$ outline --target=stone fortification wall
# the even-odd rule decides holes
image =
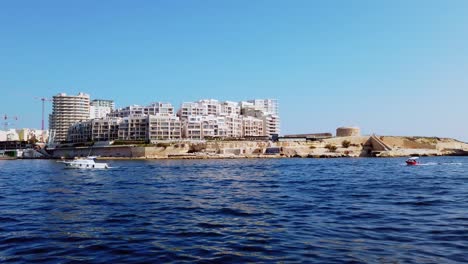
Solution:
[[[248,157],[352,157],[385,156],[432,155],[453,155],[459,153],[468,153],[468,144],[463,142],[450,139],[411,137],[377,137],[390,147],[385,149],[376,148],[369,136],[352,136],[350,137],[338,137],[313,141],[288,141],[282,142],[260,141],[207,141],[176,143],[161,143],[154,146],[122,146],[62,148],[53,151],[53,157],[62,158],[84,157],[89,155],[113,158],[199,158]],[[278,151],[272,154],[271,149]]]
[[[52,158],[68,158],[92,156],[111,157],[123,157],[128,158],[141,156],[144,152],[144,148],[140,147],[122,146],[116,147],[95,147],[91,148],[87,147],[65,148],[56,149],[52,151]]]

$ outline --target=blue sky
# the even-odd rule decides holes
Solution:
[[[40,127],[41,103],[34,96],[51,96],[60,92],[75,94],[81,91],[91,94],[92,98],[114,99],[118,106],[149,103],[153,101],[168,101],[179,107],[180,102],[207,98],[234,101],[253,98],[275,98],[279,99],[283,133],[334,132],[336,127],[346,125],[360,126],[365,134],[374,133],[385,135],[412,135],[452,137],[468,141],[468,16],[468,1],[417,1],[337,1],[276,1],[272,0],[202,1],[4,1],[0,2],[0,87],[2,95],[0,114],[17,115],[16,127]]]

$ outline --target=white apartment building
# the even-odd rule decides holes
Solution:
[[[54,141],[56,142],[65,141],[67,137],[68,130],[70,126],[77,122],[82,121],[89,119],[90,113],[90,98],[88,94],[80,93],[76,96],[68,95],[64,93],[61,93],[53,97],[53,101],[52,112],[49,117],[49,129],[56,131]]]
[[[251,100],[243,101],[240,103],[242,108],[254,108],[255,110],[259,110],[263,112],[266,115],[279,115],[279,111],[278,102],[276,99],[255,99]]]
[[[21,141],[31,141],[31,140],[35,141],[39,143],[46,143],[48,140],[49,135],[49,131],[47,130],[33,129],[26,128],[22,128],[24,129],[18,129],[16,130],[18,134],[20,142]]]
[[[119,127],[118,136],[118,140],[148,140],[148,126],[149,128],[148,121],[149,119],[147,115],[134,115],[132,116],[124,117],[121,122]]]
[[[70,142],[74,143],[89,142],[93,140],[92,137],[92,123],[91,119],[86,121],[81,121],[74,124],[69,127],[67,134],[67,141]]]
[[[264,130],[264,124],[263,120],[254,117],[248,116],[242,118],[242,123],[243,131],[242,136],[245,137],[256,137],[263,136],[265,135]]]
[[[229,115],[224,117],[227,131],[226,132],[226,137],[229,138],[242,138],[243,134],[243,128],[242,117],[239,115]]]
[[[107,116],[112,117],[125,117],[137,115],[145,115],[168,116],[174,116],[174,108],[171,103],[156,102],[146,106],[133,105],[113,111]]]
[[[210,99],[193,102],[184,102],[178,112],[178,116],[174,116],[174,109],[171,104],[158,102],[145,107],[136,105],[130,106],[116,110],[110,113],[107,118],[93,119],[88,126],[77,124],[75,128],[70,130],[70,137],[73,141],[78,140],[108,141],[117,139],[122,140],[142,140],[154,142],[161,140],[178,140],[183,138],[187,139],[198,140],[213,138],[234,138],[271,136],[279,133],[279,117],[272,112],[277,112],[277,105],[276,100],[252,100],[239,103],[230,101],[222,102]],[[78,136],[79,131],[84,134]]]
[[[149,121],[148,134],[148,139],[153,142],[160,140],[177,140],[182,138],[182,123],[178,117],[172,116],[156,116],[150,115],[148,121]]]
[[[221,105],[218,100],[210,99],[205,99],[194,102],[186,102],[182,103],[181,107],[177,115],[183,120],[186,120],[190,116],[206,116],[210,115],[215,116],[219,115],[221,112]]]
[[[255,99],[241,102],[241,112],[243,116],[250,116],[258,118],[263,120],[263,124],[264,126],[263,130],[265,135],[270,137],[275,134],[280,135],[280,122],[278,104],[277,100],[273,99]]]
[[[10,129],[6,130],[0,130],[0,141],[15,141],[20,140],[20,139],[19,135],[15,129]]]
[[[96,100],[92,100],[90,104],[90,119],[103,118],[105,117],[113,111],[115,107],[115,102],[111,100],[107,100],[97,99]]]

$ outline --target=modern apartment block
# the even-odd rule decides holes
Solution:
[[[148,106],[140,106],[134,105],[113,111],[104,118],[94,119],[77,123],[70,127],[68,137],[68,141],[73,142],[98,141],[127,140],[130,141],[145,141],[174,140],[181,139],[182,135],[182,123],[177,116],[174,115],[174,107],[169,103],[154,103]]]
[[[140,115],[145,115],[168,116],[174,116],[174,107],[169,103],[156,102],[146,106],[134,105],[112,111],[108,116],[111,117],[124,117]]]
[[[109,100],[96,99],[91,101],[90,106],[90,119],[103,118],[105,117],[113,111],[115,107],[115,105],[114,101],[110,100]]]
[[[107,117],[78,123],[70,128],[69,141],[74,142],[81,142],[85,140],[101,141],[120,140],[134,140],[155,142],[159,140],[178,140],[182,139],[199,140],[214,138],[246,138],[271,136],[279,133],[279,118],[275,113],[279,112],[276,100],[254,100],[237,103],[228,101],[222,102],[210,99],[193,102],[184,102],[175,116],[174,107],[169,103],[156,102],[146,106],[134,105],[112,111]]]
[[[131,140],[129,141],[138,140],[147,140],[148,136],[148,121],[149,119],[147,115],[133,115],[135,116],[124,117],[121,122],[119,127],[118,134],[118,139],[123,140]]]
[[[182,138],[182,123],[177,116],[157,116],[149,115],[148,124],[148,138],[150,141],[167,140],[176,140]]]
[[[242,121],[243,133],[242,133],[244,137],[248,137],[263,136],[265,135],[264,130],[264,123],[261,119],[249,116],[245,116],[247,117],[243,117]]]
[[[265,115],[279,115],[279,110],[278,103],[276,99],[256,99],[252,100],[242,101],[240,104],[243,109],[248,108],[254,108],[254,109],[262,111]]]
[[[265,135],[270,137],[273,135],[280,135],[280,125],[279,110],[278,103],[276,99],[256,99],[252,100],[244,101],[240,103],[241,107],[241,114],[244,116],[249,116],[259,118],[263,120],[264,129],[263,130]]]
[[[88,94],[80,93],[76,96],[68,95],[64,93],[60,93],[53,97],[52,113],[49,117],[49,129],[54,130],[55,134],[54,142],[66,141],[67,137],[68,130],[70,126],[77,122],[89,119],[90,113],[90,98]]]

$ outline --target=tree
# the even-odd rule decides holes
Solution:
[[[351,142],[347,140],[343,140],[345,141],[342,141],[342,147],[344,148],[348,148],[351,144]]]

